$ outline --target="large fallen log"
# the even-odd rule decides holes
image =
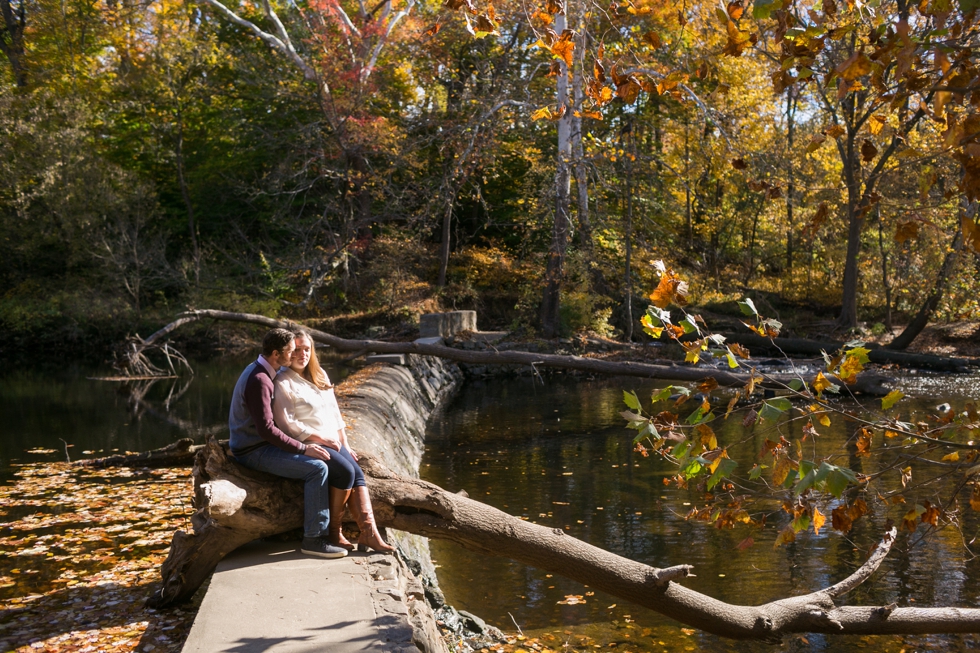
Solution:
[[[310,332],[314,341],[327,345],[341,352],[368,352],[433,356],[468,364],[523,365],[536,367],[569,369],[598,374],[628,376],[697,382],[711,376],[723,387],[744,387],[751,379],[751,374],[740,374],[713,368],[663,365],[635,362],[617,362],[583,357],[515,351],[486,351],[464,350],[442,345],[407,342],[391,342],[346,339],[304,326]],[[145,342],[157,342],[160,333],[170,334],[177,326],[201,319],[214,319],[255,324],[271,328],[281,327],[293,328],[301,325],[287,320],[279,320],[261,315],[202,309],[182,313],[177,320],[147,338]],[[851,392],[879,396],[887,395],[889,379],[883,375],[868,372],[859,374],[855,383],[846,386]],[[768,383],[776,385],[788,383],[797,377],[791,374],[764,374]]]
[[[895,528],[888,532],[871,558],[851,576],[829,587],[805,595],[781,599],[757,606],[730,605],[684,587],[679,582],[691,573],[692,567],[684,564],[662,569],[635,562],[581,541],[555,529],[529,523],[461,495],[450,493],[431,483],[394,474],[372,456],[361,455],[379,525],[446,540],[484,554],[507,557],[578,581],[703,630],[730,638],[774,640],[784,634],[804,632],[878,634],[980,632],[980,609],[838,606],[835,600],[867,579],[883,561],[896,537]],[[195,497],[194,533],[176,533],[169,555],[162,568],[163,584],[150,600],[151,605],[162,606],[190,598],[223,556],[248,541],[302,526],[302,483],[246,470],[230,459],[213,437],[197,455],[194,471]]]
[[[756,334],[747,333],[726,334],[727,341],[739,343],[749,348],[753,353],[760,352],[767,354],[821,356],[821,352],[833,353],[842,347],[845,343],[797,338],[764,338]],[[976,365],[978,361],[965,358],[944,357],[926,354],[918,354],[891,350],[876,344],[865,344],[870,350],[868,357],[872,363],[883,364],[897,364],[907,367],[952,372],[964,372],[972,365]]]

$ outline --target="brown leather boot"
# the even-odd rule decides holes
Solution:
[[[343,536],[342,529],[342,521],[344,514],[346,504],[351,494],[351,490],[344,490],[337,488],[329,487],[330,499],[330,518],[328,528],[328,541],[335,546],[350,550],[354,550],[354,545]]]
[[[364,551],[368,548],[381,552],[391,552],[395,549],[383,540],[377,528],[375,521],[369,493],[365,486],[359,486],[353,488],[350,498],[350,510],[360,529],[360,533],[357,539],[359,550]]]

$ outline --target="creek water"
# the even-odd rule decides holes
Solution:
[[[656,566],[694,564],[696,577],[682,581],[686,586],[721,600],[741,604],[757,604],[826,587],[847,576],[860,565],[883,532],[888,516],[899,523],[908,506],[896,505],[879,518],[858,520],[846,536],[831,530],[829,521],[819,535],[801,532],[796,542],[773,548],[777,532],[791,519],[775,504],[769,512],[767,529],[720,530],[684,517],[693,507],[704,504],[700,493],[663,483],[677,468],[633,451],[630,431],[623,427],[623,389],[635,390],[641,399],[667,384],[628,379],[583,381],[554,377],[541,382],[525,378],[473,381],[429,428],[421,476],[452,491],[465,490],[470,496],[511,514],[553,528],[636,561]],[[729,641],[681,627],[676,622],[570,580],[501,558],[478,555],[433,539],[431,549],[447,601],[511,632],[519,625],[526,636],[554,648],[566,643],[579,650],[597,647],[619,651],[768,651],[771,645]],[[962,534],[949,527],[908,548],[926,530],[923,525],[912,539],[904,533],[879,573],[844,599],[855,604],[927,606],[980,606],[980,560],[967,561],[962,539],[976,537],[980,520],[968,507],[969,494],[960,501]],[[869,637],[808,635],[787,640],[788,650],[976,650],[980,639],[971,636]],[[901,381],[906,407],[931,408],[942,399],[957,409],[980,396],[980,378],[907,374]],[[836,462],[868,475],[890,463],[893,456],[854,457],[840,446],[856,428],[835,417],[816,442],[808,441],[815,454],[844,453]],[[722,445],[745,438],[740,418],[712,423]],[[729,452],[750,466],[765,437],[765,425],[758,424],[756,437]],[[779,432],[790,440],[800,436],[801,422],[781,424]],[[909,499],[938,501],[947,483],[920,496],[909,492]],[[568,596],[581,596],[586,602],[570,605],[560,603]],[[900,487],[898,471],[886,483]],[[740,549],[750,536],[755,544]]]
[[[886,517],[900,519],[903,505],[873,520],[862,517],[846,537],[829,529],[799,535],[796,542],[773,549],[775,534],[788,518],[774,503],[766,530],[719,530],[684,516],[702,500],[697,492],[663,484],[673,470],[663,461],[634,452],[621,416],[623,389],[636,390],[641,399],[665,384],[629,379],[579,380],[558,376],[536,381],[525,378],[470,381],[455,400],[430,422],[421,477],[539,524],[560,528],[569,534],[629,558],[652,565],[694,564],[696,576],[684,584],[723,601],[750,604],[806,592],[835,583],[859,566],[883,531]],[[15,370],[0,379],[0,483],[10,478],[21,463],[82,458],[161,447],[189,434],[200,441],[209,431],[224,438],[231,389],[250,356],[196,364],[193,378],[128,384],[87,380],[106,370],[70,369],[55,373]],[[769,645],[732,642],[680,627],[677,623],[567,579],[500,558],[476,555],[450,544],[432,541],[432,553],[447,600],[512,633],[517,623],[527,637],[555,649],[566,643],[577,650],[652,651],[772,651]],[[960,531],[946,528],[909,548],[916,539],[903,534],[879,574],[846,598],[853,603],[977,606],[980,602],[980,562],[966,556],[962,541],[978,535],[978,514],[962,507]],[[811,635],[787,639],[786,650],[976,650],[980,645],[973,636],[889,637],[831,637]],[[980,377],[905,374],[901,380],[905,405],[926,408],[946,400],[956,409],[980,397]],[[837,452],[854,427],[837,420],[812,445],[815,455]],[[859,459],[845,453],[838,463],[869,474],[889,462],[887,455]],[[722,444],[745,438],[739,420],[713,423]],[[732,458],[750,461],[766,436],[761,428],[758,435],[732,451]],[[348,373],[337,361],[323,360],[332,380],[339,381]],[[800,434],[798,422],[781,425],[781,432],[790,439]],[[581,595],[584,604],[558,604],[568,595]],[[933,493],[909,498],[937,500],[943,487]],[[755,544],[740,548],[750,536]]]

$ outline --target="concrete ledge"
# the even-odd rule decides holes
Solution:
[[[373,354],[366,357],[366,364],[381,363],[396,365],[405,365],[405,354]]]
[[[448,653],[425,593],[437,593],[437,584],[426,538],[390,529],[387,540],[398,548],[399,556],[353,554],[338,560],[327,560],[300,555],[297,543],[252,542],[227,556],[216,569],[183,651],[189,653],[232,651],[240,653],[280,652],[297,653],[329,652]],[[437,358],[405,355],[403,365],[374,366],[363,369],[337,386],[337,395],[353,449],[374,454],[396,473],[416,477],[423,450],[426,419],[459,388],[463,375],[456,364]]]
[[[425,314],[420,317],[420,336],[424,338],[433,337],[447,338],[463,331],[477,331],[477,318],[476,311],[457,311]]]
[[[419,583],[395,556],[356,554],[338,560],[324,560],[303,555],[297,551],[298,542],[254,542],[233,552],[219,564],[183,649],[184,653],[212,653],[218,651],[296,653],[327,651],[334,653],[383,653],[420,650],[416,629],[425,600]],[[441,643],[433,625],[428,640]]]

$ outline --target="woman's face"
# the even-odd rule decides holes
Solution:
[[[290,361],[290,368],[299,373],[304,372],[310,360],[312,349],[312,344],[308,338],[304,336],[299,336],[294,341],[295,346]]]

